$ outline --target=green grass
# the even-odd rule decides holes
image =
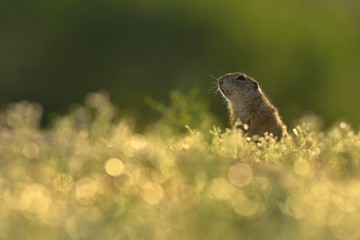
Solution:
[[[360,183],[359,179],[360,161],[360,134],[343,122],[325,131],[318,131],[309,123],[296,127],[291,138],[278,142],[268,136],[257,143],[247,141],[241,133],[211,126],[216,121],[203,103],[193,104],[196,94],[190,97],[174,92],[172,96],[172,104],[167,106],[150,101],[164,115],[159,121],[150,125],[141,133],[135,131],[131,119],[115,119],[115,109],[105,95],[96,93],[87,96],[84,106],[78,106],[66,116],[59,117],[45,130],[38,127],[41,114],[41,107],[24,102],[10,105],[0,116],[0,239],[177,239],[186,240],[195,239],[360,239]]]

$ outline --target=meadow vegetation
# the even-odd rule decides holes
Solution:
[[[324,131],[316,128],[316,121],[305,122],[290,130],[291,137],[277,142],[269,136],[262,138],[256,143],[250,141],[240,132],[218,127],[216,120],[207,107],[201,100],[194,104],[195,94],[187,97],[175,91],[171,96],[172,103],[168,106],[149,100],[150,105],[162,113],[161,120],[150,124],[144,131],[138,132],[131,118],[116,119],[116,110],[106,94],[94,93],[87,95],[84,105],[73,107],[67,115],[58,117],[45,129],[39,127],[42,111],[40,106],[26,102],[9,105],[0,116],[0,239],[155,239],[159,240],[220,239],[360,239],[360,233],[360,156],[360,134],[343,121]]]

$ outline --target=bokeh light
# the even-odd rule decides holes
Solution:
[[[252,181],[253,176],[252,169],[247,164],[241,163],[237,163],[230,167],[228,175],[229,177],[230,182],[234,184],[235,186],[242,187],[248,184]]]
[[[119,159],[115,158],[111,158],[107,160],[105,164],[105,169],[108,174],[112,176],[119,176],[123,173],[124,169],[125,168],[123,162]]]
[[[153,182],[147,182],[143,184],[141,194],[142,199],[147,203],[152,204],[156,204],[158,203],[163,199],[164,195],[164,191],[161,185]]]

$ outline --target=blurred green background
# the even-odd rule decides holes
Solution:
[[[279,109],[286,123],[292,127],[295,119],[312,112],[322,117],[326,126],[343,119],[358,128],[360,121],[358,109],[360,88],[360,17],[358,13],[360,2],[352,0],[244,0],[240,1],[190,0],[135,0],[131,1],[121,0],[63,0],[59,1],[29,0],[3,0],[0,4],[0,104],[4,107],[7,103],[25,99],[41,103],[45,111],[45,123],[52,112],[63,113],[74,103],[80,103],[88,92],[104,89],[109,92],[112,100],[120,108],[120,115],[132,114],[137,120],[139,128],[156,117],[155,112],[143,101],[147,97],[166,102],[172,89],[198,89],[202,97],[209,100],[211,110],[218,116],[223,125],[227,123],[226,108],[221,96],[208,92],[214,83],[214,78],[226,72],[242,71],[257,79],[268,96]]]

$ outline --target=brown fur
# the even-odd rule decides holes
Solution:
[[[272,134],[279,139],[283,136],[288,134],[286,132],[286,127],[279,116],[277,109],[272,105],[260,88],[256,81],[242,73],[230,73],[223,76],[218,79],[218,87],[228,103],[228,107],[230,111],[231,124],[234,125],[238,121],[248,126],[248,128],[244,127],[240,127],[250,136],[255,136],[253,135],[262,136],[267,132]]]

